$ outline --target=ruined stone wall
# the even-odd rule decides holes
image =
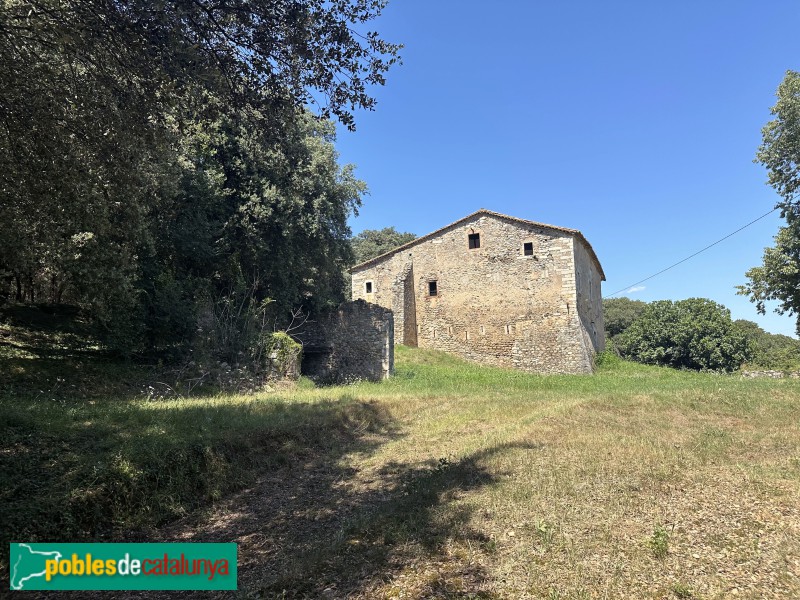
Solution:
[[[583,336],[576,293],[574,236],[568,233],[486,215],[476,215],[473,219],[459,222],[412,246],[353,272],[353,297],[367,299],[404,315],[395,321],[395,338],[398,343],[410,343],[404,327],[410,318],[408,294],[399,294],[398,282],[402,273],[412,273],[416,324],[416,346],[450,352],[483,364],[514,367],[540,373],[582,373],[591,371],[591,359],[587,364],[587,344]],[[467,236],[478,233],[481,247],[470,250]],[[524,255],[524,243],[532,243],[533,255]],[[430,281],[436,281],[437,295],[429,294]]]
[[[377,381],[388,378],[394,371],[394,326],[392,312],[386,308],[360,300],[344,303],[329,315],[307,323],[295,334],[304,346],[301,373],[320,383],[341,383],[363,380]]]
[[[773,370],[746,370],[741,372],[741,376],[744,378],[763,378],[780,379],[787,378],[796,379],[800,378],[800,372],[796,371],[788,372]]]

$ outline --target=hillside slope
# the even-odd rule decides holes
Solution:
[[[0,366],[5,374],[0,395],[0,528],[7,541],[112,539],[238,541],[241,588],[264,597],[557,598],[800,598],[800,383],[796,380],[744,380],[738,377],[683,372],[605,359],[595,376],[541,376],[475,366],[443,354],[398,347],[396,377],[386,382],[314,389],[307,381],[291,391],[256,395],[158,399],[135,386],[102,388],[102,370],[94,380],[77,372],[75,389],[67,371],[57,386],[35,391],[37,353],[7,342],[0,349]],[[8,375],[12,367],[26,385]]]

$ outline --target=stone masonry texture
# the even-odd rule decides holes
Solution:
[[[397,343],[450,352],[481,364],[510,367],[537,373],[592,373],[594,353],[604,349],[601,283],[605,278],[602,268],[591,247],[579,231],[535,223],[482,209],[452,224],[351,269],[353,298],[391,309],[394,314],[394,338]],[[470,235],[475,245],[477,235],[478,247],[470,248]]]
[[[323,384],[345,383],[361,380],[378,381],[389,377],[394,369],[394,333],[395,327],[391,310],[361,300],[344,303],[336,310],[329,314],[308,322],[297,332],[293,334],[303,345],[301,372],[313,380]]]

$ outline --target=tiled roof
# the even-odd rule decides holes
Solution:
[[[351,273],[362,268],[376,263],[395,254],[432,238],[455,226],[481,215],[491,216],[500,219],[568,234],[576,237],[584,244],[600,273],[601,279],[605,282],[605,275],[598,259],[592,247],[580,231],[572,229],[545,224],[510,216],[484,209],[479,210],[437,230],[391,250],[383,254],[356,265],[349,269]]]

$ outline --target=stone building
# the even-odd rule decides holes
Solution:
[[[394,313],[394,338],[396,343],[451,352],[478,363],[516,368],[537,373],[592,373],[594,354],[604,348],[604,330],[601,297],[601,282],[605,280],[604,272],[591,246],[579,231],[520,219],[482,209],[445,227],[351,268],[353,297],[391,309]]]

